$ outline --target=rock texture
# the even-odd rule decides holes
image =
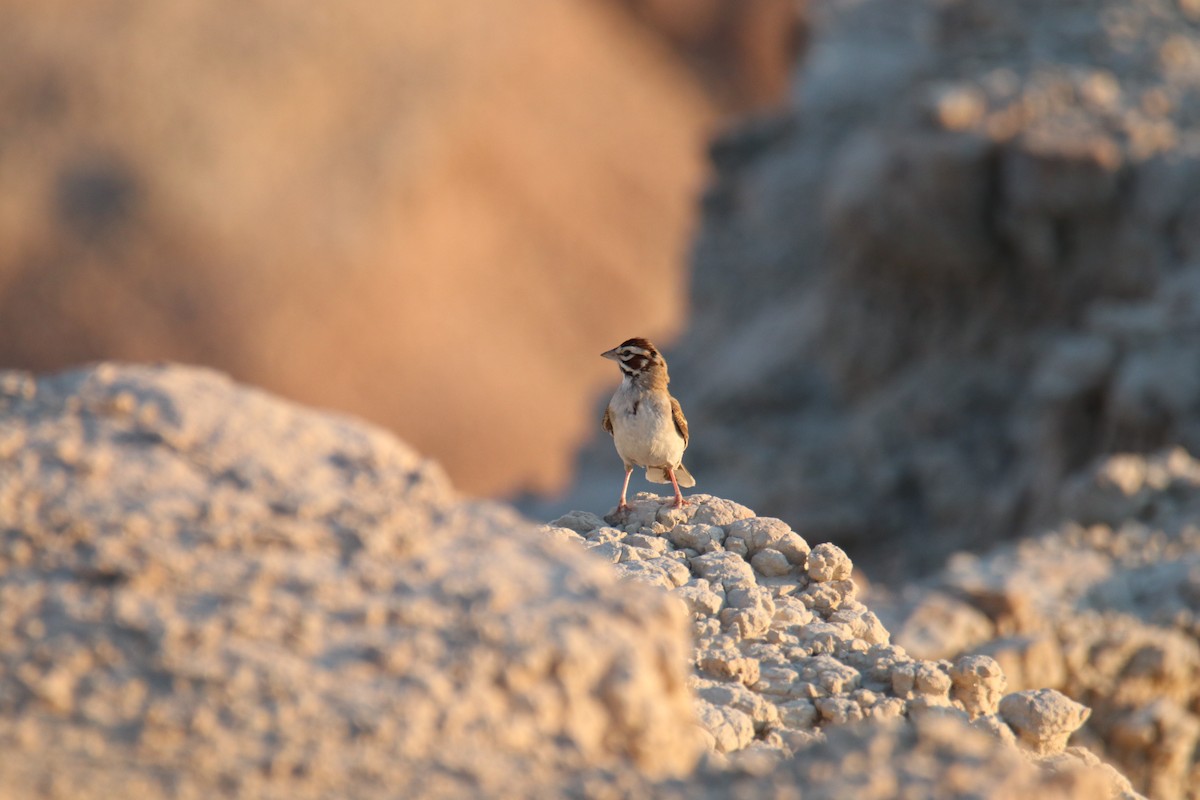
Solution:
[[[810,545],[790,527],[727,500],[699,495],[682,511],[644,494],[620,520],[577,511],[539,530],[500,507],[461,501],[435,466],[380,431],[337,417],[299,409],[200,369],[104,366],[35,380],[25,373],[0,372],[0,753],[0,793],[7,797],[504,797],[727,796],[1038,798],[1136,797],[1121,776],[1066,740],[1088,711],[1055,691],[1005,693],[1005,677],[993,658],[923,661],[907,656],[857,596],[850,560],[833,544]]]
[[[556,538],[577,543],[615,565],[616,571],[633,583],[647,583],[669,591],[686,605],[693,619],[696,709],[710,747],[743,769],[772,771],[775,762],[793,756],[812,769],[810,744],[822,740],[828,729],[869,720],[884,731],[865,735],[888,752],[927,745],[925,735],[948,742],[962,729],[983,732],[1006,742],[1017,742],[1047,770],[1095,766],[1095,757],[1066,747],[1068,738],[1090,716],[1087,708],[1050,688],[1006,694],[1007,681],[997,661],[977,654],[952,662],[915,659],[890,642],[890,635],[877,616],[858,600],[850,560],[840,548],[826,542],[813,547],[779,519],[760,517],[737,503],[706,495],[694,495],[683,509],[672,508],[668,498],[639,494],[628,511],[602,518],[589,512],[570,512],[546,528]],[[912,738],[880,724],[901,719],[921,720],[930,717],[951,719]],[[892,761],[862,779],[893,786],[904,767]],[[1128,782],[1108,767],[1106,789],[1134,796]],[[1012,787],[1031,779],[1032,771],[1013,779]]]
[[[689,647],[683,610],[660,593],[620,584],[602,564],[554,544],[508,510],[460,501],[439,469],[379,430],[288,405],[206,371],[108,365],[36,381],[20,372],[0,376],[0,628],[0,793],[7,797],[360,797],[500,795],[506,786],[549,789],[571,770],[619,765],[654,776],[685,774],[700,755],[686,670]]]
[[[693,256],[692,319],[683,341],[668,353],[674,384],[692,425],[688,464],[703,489],[731,497],[846,548],[871,577],[897,579],[937,567],[955,549],[980,549],[1052,518],[1057,496],[1074,474],[1102,454],[1177,444],[1200,449],[1200,235],[1200,14],[1195,3],[1172,0],[1020,0],[999,7],[984,0],[828,0],[810,4],[811,46],[797,73],[790,110],[740,126],[711,146],[714,171]],[[610,447],[599,432],[584,480],[589,486],[612,474]]]
[[[559,488],[569,474],[570,449],[590,429],[586,406],[609,365],[595,354],[637,331],[666,339],[679,327],[683,304],[683,256],[692,227],[710,106],[692,79],[650,34],[609,2],[499,0],[469,7],[425,0],[348,0],[330,8],[270,0],[249,5],[231,0],[99,0],[83,10],[69,0],[0,0],[0,175],[0,366],[45,370],[105,358],[203,363],[310,404],[347,411],[387,426],[443,463],[460,487],[476,493]],[[526,414],[530,395],[547,398],[537,414]],[[522,382],[511,380],[515,353],[537,354],[519,358]]]
[[[1148,457],[1129,455],[1108,458],[1067,485],[1060,512],[1069,520],[1045,535],[979,556],[960,555],[952,559],[946,570],[917,589],[909,589],[906,602],[884,604],[898,640],[914,654],[929,658],[959,658],[966,653],[982,654],[1002,665],[1014,689],[1053,687],[1094,709],[1078,738],[1121,767],[1139,789],[1157,799],[1197,798],[1200,785],[1200,528],[1200,463],[1178,448]],[[941,636],[931,636],[932,619],[943,619]],[[982,633],[974,621],[980,617],[986,622]]]
[[[1034,763],[1012,747],[998,746],[995,738],[948,716],[932,715],[908,724],[892,721],[837,729],[793,758],[778,764],[771,773],[752,763],[735,772],[710,773],[681,790],[662,792],[665,797],[777,797],[825,800],[891,800],[898,797],[967,799],[989,798],[1057,800],[1061,798],[1132,800],[1139,797],[1122,777],[1080,747]]]

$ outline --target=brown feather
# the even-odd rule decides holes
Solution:
[[[606,406],[602,422],[603,429],[613,435],[613,428],[610,409]]]
[[[634,337],[623,342],[618,348],[631,347],[638,348],[646,351],[653,355],[657,354],[657,348],[647,339],[640,337]]]
[[[689,438],[688,425],[683,413],[679,401],[672,396],[670,399],[673,419],[676,430],[683,439],[686,447]]]

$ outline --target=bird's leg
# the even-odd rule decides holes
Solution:
[[[674,488],[675,496],[674,508],[680,508],[683,506],[688,504],[682,495],[673,469],[669,468],[666,471]]]
[[[618,513],[630,510],[630,506],[627,504],[626,497],[628,485],[632,471],[632,467],[627,467],[626,469],[625,476],[620,498],[619,504],[617,508]]]

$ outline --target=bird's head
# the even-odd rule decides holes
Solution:
[[[667,374],[667,366],[665,360],[654,345],[646,338],[636,337],[627,340],[616,347],[601,354],[605,358],[616,361],[624,376],[632,380],[660,376],[665,379]]]

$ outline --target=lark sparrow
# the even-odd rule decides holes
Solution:
[[[631,338],[601,356],[616,361],[624,378],[606,408],[602,425],[613,437],[615,447],[625,466],[625,477],[617,512],[630,509],[625,499],[633,466],[645,467],[647,480],[659,483],[671,483],[674,488],[676,509],[686,504],[679,487],[693,487],[695,479],[680,462],[689,438],[687,423],[679,403],[668,391],[669,379],[666,362],[652,343],[643,338]]]

